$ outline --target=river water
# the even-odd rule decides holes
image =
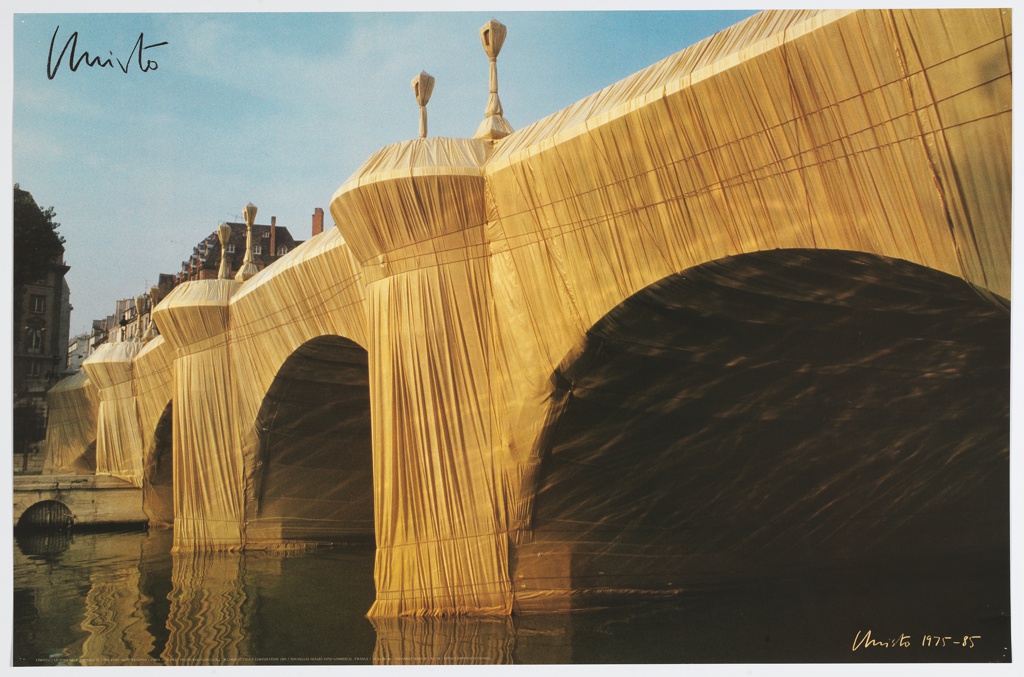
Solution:
[[[172,554],[169,532],[124,531],[120,532],[17,536],[14,551],[13,661],[15,666],[82,665],[445,664],[927,662],[986,662],[1010,660],[1009,563],[999,558],[972,558],[915,568],[913,573],[862,573],[798,578],[752,589],[703,592],[673,602],[608,610],[495,619],[402,619],[370,622],[364,615],[373,600],[373,548],[366,546],[287,553]]]

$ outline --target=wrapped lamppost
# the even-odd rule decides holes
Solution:
[[[427,114],[426,107],[429,101],[435,82],[435,78],[422,70],[419,75],[412,79],[411,85],[414,91],[420,112],[419,123],[419,138],[427,138]]]
[[[230,238],[232,230],[230,226],[226,223],[221,223],[217,230],[217,234],[221,247],[221,258],[218,275],[218,279],[228,279],[230,276],[230,261],[227,255],[227,248]]]
[[[142,332],[142,318],[145,307],[145,299],[142,295],[134,298],[135,318],[135,327],[134,327],[132,339],[137,341],[141,340]]]
[[[143,340],[148,342],[157,336],[156,326],[153,320],[153,311],[160,299],[160,288],[157,286],[152,286],[148,292],[149,308],[149,314],[147,320],[147,327],[144,335]]]
[[[253,260],[252,230],[258,208],[250,202],[244,209],[243,213],[247,229],[246,247],[246,251],[242,267],[239,270],[235,278],[239,282],[244,282],[256,275],[260,270]]]
[[[474,136],[479,139],[500,139],[512,133],[513,129],[503,117],[503,110],[498,96],[497,59],[505,39],[507,32],[506,26],[491,18],[480,30],[481,43],[490,61],[490,89],[488,103],[485,112],[485,119],[478,128]]]

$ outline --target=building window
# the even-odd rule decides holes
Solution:
[[[42,353],[42,329],[28,328],[28,337],[27,348],[29,353]]]
[[[45,312],[45,296],[41,295],[31,295],[31,312],[36,313],[41,313]]]
[[[270,233],[269,231],[265,231],[262,233],[262,237],[265,239],[269,239],[270,235]]]
[[[253,248],[253,254],[256,255],[261,255],[262,249],[260,245],[254,245]]]
[[[226,248],[226,253],[231,254],[235,253],[235,245],[230,243],[229,243]]]
[[[277,256],[282,256],[286,254],[287,254],[288,250],[287,246],[282,245],[278,247],[277,252]]]
[[[36,377],[41,376],[42,370],[41,366],[41,362],[37,360],[30,360],[29,372],[30,376]]]

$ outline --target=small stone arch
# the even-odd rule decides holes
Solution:
[[[69,530],[75,524],[75,516],[69,507],[62,502],[55,500],[49,499],[36,502],[27,508],[18,519],[16,530]]]

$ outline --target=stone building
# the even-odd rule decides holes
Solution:
[[[64,263],[63,251],[53,260],[43,276],[17,289],[15,299],[17,324],[14,328],[13,362],[14,452],[23,454],[22,464],[26,469],[29,461],[28,456],[45,436],[46,422],[46,391],[63,376],[67,366],[71,306],[70,290],[64,276],[71,268]]]
[[[195,246],[189,258],[182,262],[181,270],[175,274],[160,273],[157,285],[138,297],[117,300],[114,314],[104,319],[94,320],[91,332],[68,345],[68,357],[74,357],[74,370],[105,341],[144,340],[150,328],[150,310],[176,286],[187,281],[217,278],[222,248],[215,230]],[[271,224],[253,224],[253,260],[261,271],[304,242],[295,239],[287,228],[277,226],[276,217],[271,217]],[[230,222],[231,234],[226,248],[231,263],[230,276],[234,276],[244,263],[247,235],[245,223]],[[318,234],[324,230],[324,213],[322,208],[316,208],[312,218],[312,235]]]
[[[182,262],[181,270],[175,274],[160,273],[157,285],[138,297],[117,300],[114,314],[103,320],[94,320],[93,327],[85,353],[86,357],[105,341],[145,340],[151,328],[150,311],[174,288],[185,281],[217,279],[221,257],[221,244],[215,230],[195,246],[189,258]],[[277,226],[276,217],[271,216],[271,224],[253,224],[253,260],[261,271],[304,242],[293,237],[288,228]],[[244,263],[247,235],[245,223],[230,222],[231,234],[226,249],[231,264],[229,273],[232,278]],[[316,208],[312,217],[312,236],[324,231],[324,213],[322,208]]]
[[[287,227],[279,227],[276,223],[276,217],[271,217],[271,224],[254,224],[252,238],[254,263],[262,270],[301,244],[302,240],[295,240]],[[181,270],[174,278],[176,284],[186,281],[217,278],[221,257],[221,247],[216,230],[195,246],[192,254],[182,265]],[[245,223],[229,222],[231,233],[227,247],[227,253],[231,263],[230,274],[233,277],[243,264],[246,249],[247,231]],[[322,231],[323,211],[318,209],[320,215]],[[314,215],[314,232],[316,227],[316,215]]]
[[[80,368],[82,363],[92,352],[90,345],[91,333],[83,333],[70,338],[68,345],[67,364],[67,371],[70,373],[76,373]]]

